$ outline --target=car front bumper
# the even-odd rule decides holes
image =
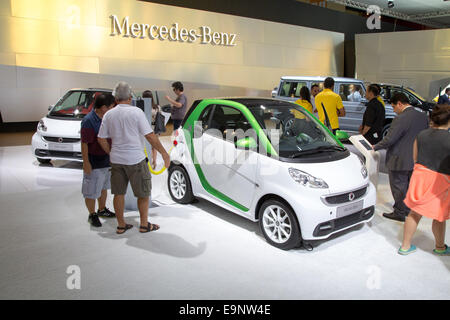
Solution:
[[[42,136],[38,133],[35,133],[32,138],[32,151],[34,156],[38,158],[45,159],[65,160],[74,161],[82,161],[81,146],[81,142],[65,143],[51,142],[44,140]]]

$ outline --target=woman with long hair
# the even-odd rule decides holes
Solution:
[[[300,99],[294,102],[302,107],[307,110],[311,113],[313,113],[313,107],[311,103],[311,95],[309,90],[308,87],[304,86],[300,89]]]

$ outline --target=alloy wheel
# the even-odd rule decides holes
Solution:
[[[280,244],[284,243],[290,239],[292,232],[292,223],[287,213],[280,206],[274,205],[270,205],[264,210],[262,220],[263,218],[263,227],[266,234],[270,239],[272,241]]]
[[[170,179],[170,185],[171,191],[174,197],[178,199],[182,199],[185,196],[186,192],[187,185],[186,184],[186,180],[183,173],[178,170],[174,170],[176,171],[173,171],[171,176]]]

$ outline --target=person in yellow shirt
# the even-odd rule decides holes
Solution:
[[[333,92],[334,82],[334,78],[329,77],[324,80],[324,90],[318,94],[315,98],[315,104],[318,112],[319,120],[324,124],[335,134],[338,129],[339,131],[339,124],[338,117],[344,117],[346,113],[343,104],[341,97],[337,94]]]
[[[310,112],[311,113],[313,113],[313,107],[311,103],[311,96],[308,87],[304,86],[300,89],[300,99],[294,102]]]

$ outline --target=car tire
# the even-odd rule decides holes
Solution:
[[[188,175],[186,171],[183,167],[178,165],[174,165],[169,168],[168,181],[168,185],[169,193],[172,199],[176,202],[182,204],[187,204],[192,203],[195,199],[194,195],[193,195],[191,183]]]
[[[38,162],[42,164],[46,164],[50,163],[51,159],[49,159],[37,158]]]
[[[268,243],[282,250],[289,250],[299,246],[302,242],[301,232],[297,218],[290,206],[283,202],[275,199],[265,200],[259,210],[259,223],[260,229]]]

